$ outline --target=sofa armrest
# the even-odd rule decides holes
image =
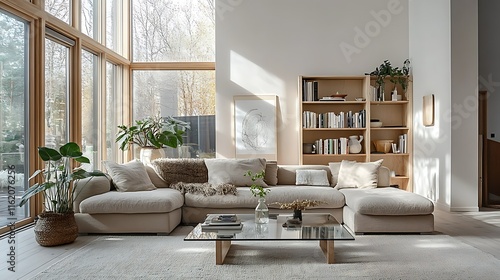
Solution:
[[[80,180],[76,182],[74,186],[75,190],[74,194],[75,198],[73,204],[73,209],[75,213],[80,212],[79,206],[82,201],[89,197],[105,193],[110,191],[112,182],[108,177],[104,176],[96,176],[98,177],[93,177]]]

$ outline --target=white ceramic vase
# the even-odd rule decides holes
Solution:
[[[151,147],[142,147],[140,151],[140,158],[141,162],[145,165],[150,165],[152,160],[159,158],[165,157],[165,153],[163,149],[161,147],[160,149]]]
[[[348,144],[349,148],[349,153],[354,154],[360,153],[362,149],[362,147],[361,143],[363,140],[363,136],[361,135],[359,135],[359,139],[358,141],[358,136],[354,135],[355,136],[349,136]]]

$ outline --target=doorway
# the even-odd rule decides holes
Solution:
[[[479,91],[478,102],[479,140],[479,172],[480,176],[479,181],[480,185],[479,196],[479,206],[483,207],[500,208],[500,175],[498,171],[500,167],[500,143],[488,139],[487,110],[487,103],[488,97],[487,91]]]

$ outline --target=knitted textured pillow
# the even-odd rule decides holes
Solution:
[[[208,171],[203,159],[197,159],[185,158],[179,159],[161,158],[152,161],[151,164],[155,171],[161,179],[165,181],[165,183],[169,185],[173,183],[183,182],[186,183],[204,183],[208,182]]]

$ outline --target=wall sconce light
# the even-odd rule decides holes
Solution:
[[[434,124],[434,110],[435,112],[434,105],[434,96],[435,95],[431,94],[423,97],[423,125],[426,126],[433,126]]]

